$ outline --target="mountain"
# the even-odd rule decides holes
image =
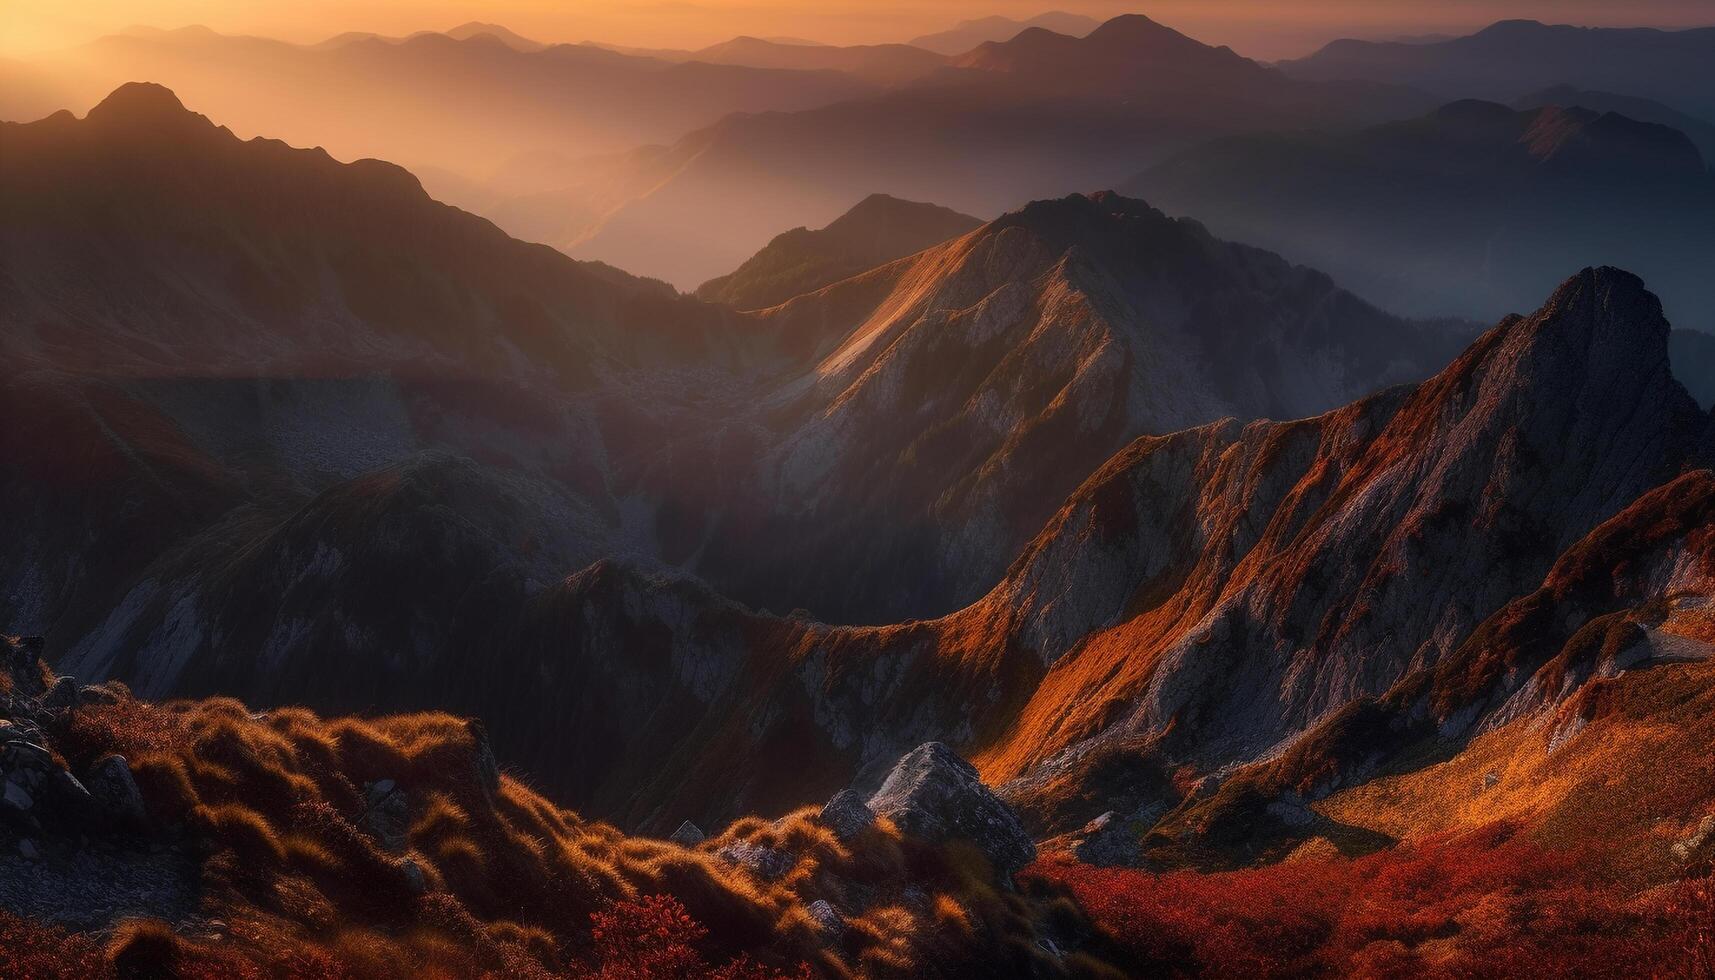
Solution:
[[[874,87],[850,75],[832,72],[798,72],[701,63],[675,64],[575,44],[525,49],[479,25],[460,38],[431,32],[400,39],[358,36],[308,47],[260,38],[228,36],[200,28],[106,37],[36,66],[57,83],[63,100],[18,109],[13,118],[36,118],[58,109],[91,105],[117,85],[134,80],[158,81],[249,134],[263,131],[299,145],[321,145],[340,158],[374,157],[438,167],[478,179],[522,152],[553,151],[579,158],[673,140],[733,112],[797,110],[874,92]]]
[[[912,46],[947,55],[959,55],[984,43],[1009,40],[1027,29],[1039,28],[1059,34],[1075,37],[1086,35],[1099,26],[1099,21],[1080,15],[1061,12],[1049,12],[1022,21],[1000,16],[992,16],[962,21],[949,30],[920,36],[906,42]]]
[[[550,45],[523,37],[501,25],[472,21],[442,33],[456,40],[468,40],[475,37],[486,36],[496,38],[515,50],[526,52],[533,52],[545,49]]]
[[[1478,98],[1506,101],[1549,87],[1562,84],[1650,99],[1705,118],[1715,118],[1715,27],[1670,31],[1642,28],[1595,28],[1545,24],[1528,20],[1500,21],[1472,35],[1426,44],[1337,40],[1305,58],[1280,64],[1288,74],[1305,79],[1363,79],[1417,87],[1451,98]]]
[[[969,232],[984,223],[977,219],[936,205],[911,202],[879,194],[865,198],[838,219],[816,232],[801,227],[781,234],[731,274],[704,283],[696,292],[697,297],[747,310],[770,307]]]
[[[1263,134],[1216,140],[1148,170],[1122,186],[1173,211],[1195,214],[1219,234],[1263,245],[1327,270],[1374,302],[1409,313],[1493,316],[1528,303],[1528,294],[1546,289],[1566,266],[1602,262],[1621,263],[1646,272],[1678,323],[1695,327],[1715,316],[1715,299],[1700,271],[1715,254],[1715,183],[1691,141],[1675,129],[1580,107],[1516,111],[1492,103],[1456,102],[1417,119],[1350,131]]]
[[[81,121],[64,112],[32,124],[3,124],[8,160],[0,186],[7,221],[0,242],[7,413],[37,420],[30,434],[10,426],[0,495],[32,519],[31,532],[11,537],[2,561],[10,627],[31,632],[80,629],[107,615],[105,589],[130,589],[151,561],[171,569],[201,534],[235,541],[266,529],[320,493],[369,471],[445,471],[497,507],[495,533],[529,545],[504,563],[550,579],[601,555],[632,552],[605,480],[606,453],[592,404],[621,377],[723,371],[722,364],[751,363],[753,349],[720,312],[653,283],[508,238],[488,222],[432,201],[407,172],[376,160],[349,164],[270,140],[240,141],[157,86],[136,83],[119,89]],[[688,397],[680,392],[656,403],[669,416]],[[101,553],[71,557],[67,535]]]
[[[602,217],[569,239],[544,239],[576,256],[596,258],[688,288],[735,268],[783,228],[831,221],[864,195],[879,192],[909,200],[930,200],[966,213],[995,215],[1024,201],[1064,194],[1067,188],[1108,188],[1146,163],[1215,135],[1278,126],[1347,125],[1416,114],[1434,103],[1415,93],[1371,84],[1298,82],[1222,48],[1208,47],[1139,16],[1116,17],[1082,40],[1031,29],[1012,41],[980,48],[955,64],[888,93],[802,112],[728,118],[656,156],[645,191],[619,191],[613,183],[581,183],[552,201],[536,198],[533,211],[602,212]]]
[[[1085,474],[1138,435],[1165,433],[1230,416],[1292,418],[1320,412],[1386,385],[1424,377],[1469,337],[1461,325],[1405,322],[1358,301],[1319,272],[1288,264],[1275,255],[1215,238],[1194,221],[1170,219],[1140,201],[1101,194],[1036,202],[955,240],[765,311],[783,339],[805,344],[813,369],[764,403],[768,426],[780,434],[761,452],[757,482],[775,488],[764,498],[736,505],[711,531],[699,524],[700,567],[722,590],[756,606],[807,608],[849,623],[942,613],[979,598]],[[762,555],[747,545],[761,526],[776,543]],[[880,469],[891,474],[884,485],[865,476]]]
[[[1566,85],[1559,85],[1525,95],[1510,102],[1511,108],[1525,110],[1556,106],[1565,108],[1580,107],[1603,113],[1614,113],[1639,121],[1665,126],[1682,132],[1696,145],[1706,165],[1715,166],[1715,123],[1694,117],[1652,100],[1606,92],[1582,90]]]
[[[507,237],[485,221],[431,201],[405,171],[372,160],[348,164],[269,140],[241,141],[153,85],[120,88],[87,117],[5,125],[3,302],[8,416],[35,418],[32,430],[5,429],[0,497],[26,530],[7,538],[0,562],[7,630],[45,635],[80,676],[123,676],[143,696],[240,691],[261,705],[309,700],[332,710],[446,707],[492,717],[497,697],[540,717],[506,680],[558,664],[535,690],[550,700],[594,684],[611,705],[576,715],[593,750],[670,703],[673,724],[630,741],[639,753],[670,752],[702,722],[692,705],[720,702],[772,674],[770,652],[845,634],[800,618],[778,620],[721,597],[709,582],[751,604],[876,622],[949,610],[984,595],[1082,477],[1134,437],[1229,416],[1302,415],[1427,371],[1461,340],[1457,328],[1400,321],[1361,303],[1320,275],[1109,194],[1046,202],[770,310],[743,315]],[[597,762],[564,770],[565,732],[495,721],[497,747],[597,812],[665,816],[661,801]],[[680,655],[650,644],[701,621]],[[798,791],[785,773],[756,791],[783,802]],[[636,660],[611,660],[618,636],[638,643]]]
[[[676,60],[779,69],[843,72],[878,85],[892,85],[916,80],[947,63],[945,56],[907,44],[841,46],[785,43],[741,35],[729,41],[681,54]]]

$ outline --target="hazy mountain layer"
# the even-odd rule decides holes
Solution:
[[[1453,102],[1425,117],[1353,131],[1253,135],[1214,141],[1150,169],[1123,186],[1171,211],[1196,215],[1219,234],[1257,243],[1322,268],[1384,307],[1415,313],[1490,316],[1521,308],[1573,266],[1605,262],[1640,270],[1658,290],[1677,325],[1698,327],[1715,317],[1715,296],[1703,271],[1715,257],[1715,177],[1687,137],[1668,127],[1576,106],[1516,111],[1489,102]]]
[[[1715,117],[1715,27],[1668,31],[1646,28],[1595,28],[1546,24],[1528,20],[1500,21],[1472,35],[1427,43],[1337,40],[1307,58],[1281,63],[1287,74],[1306,79],[1362,79],[1413,86],[1445,96],[1507,101],[1550,86],[1563,84],[1651,99],[1706,118]]]

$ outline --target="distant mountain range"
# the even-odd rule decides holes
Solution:
[[[1595,28],[1545,24],[1529,20],[1500,21],[1473,35],[1425,43],[1337,40],[1306,58],[1283,62],[1278,66],[1294,77],[1319,80],[1362,79],[1416,87],[1451,98],[1480,98],[1506,102],[1551,86],[1565,85],[1650,99],[1709,120],[1715,120],[1715,27],[1671,31],[1643,28]]]
[[[1715,321],[1715,295],[1704,272],[1715,259],[1715,177],[1685,134],[1661,125],[1574,105],[1517,111],[1494,103],[1468,101],[1450,104],[1422,118],[1345,132],[1250,135],[1214,141],[1150,169],[1122,187],[1177,213],[1196,214],[1218,233],[1264,245],[1331,271],[1375,303],[1404,312],[1492,316],[1523,308],[1569,265],[1611,262],[1646,271],[1676,324],[1697,329]]]
[[[581,45],[538,47],[496,34],[488,25],[467,26],[459,38],[431,31],[400,39],[351,34],[308,47],[262,38],[221,35],[202,27],[109,36],[41,64],[20,66],[17,72],[45,87],[57,100],[32,106],[9,98],[11,118],[32,119],[62,108],[84,108],[124,81],[147,80],[166,84],[243,129],[267,131],[301,145],[323,145],[340,158],[377,157],[482,177],[522,153],[552,151],[578,158],[672,140],[734,112],[798,110],[872,93],[877,86],[843,72],[801,72],[698,62],[678,64]]]
[[[979,219],[930,204],[910,202],[878,194],[867,197],[835,221],[820,230],[796,229],[783,233],[732,273],[703,284],[695,293],[700,298],[745,309],[758,309],[775,305],[964,234],[984,223]]]
[[[928,200],[966,213],[988,215],[1067,189],[1111,186],[1144,164],[1212,136],[1270,126],[1346,125],[1426,111],[1434,101],[1409,91],[1368,84],[1298,82],[1223,49],[1205,46],[1141,17],[1121,17],[1080,40],[1032,28],[1010,41],[978,48],[956,64],[892,92],[803,112],[729,118],[648,159],[650,180],[617,190],[613,180],[581,181],[558,195],[535,196],[527,212],[539,218],[503,223],[515,235],[549,242],[579,257],[595,257],[690,288],[731,269],[785,228],[832,220],[867,193],[880,192],[910,200]],[[557,212],[601,217],[578,224],[571,238],[546,237],[536,231]]]
[[[1072,37],[1082,37],[1100,26],[1100,21],[1081,15],[1059,12],[1050,12],[1024,20],[1017,20],[1001,16],[992,16],[963,21],[946,31],[918,36],[907,42],[912,46],[948,55],[962,54],[984,43],[1010,40],[1026,29],[1037,28]]]

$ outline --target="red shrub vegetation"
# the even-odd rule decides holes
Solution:
[[[1588,874],[1578,856],[1526,844],[1501,824],[1473,833],[1400,846],[1360,858],[1304,858],[1257,869],[1209,874],[1181,871],[1158,875],[1135,869],[1107,869],[1067,863],[1040,863],[1027,873],[1066,885],[1104,932],[1159,974],[1178,976],[1626,976],[1647,963],[1656,976],[1707,977],[1712,913],[1686,896],[1671,902],[1653,893],[1634,897]]]

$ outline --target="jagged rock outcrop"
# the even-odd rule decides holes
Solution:
[[[868,804],[874,814],[892,821],[904,834],[928,841],[964,840],[976,846],[1004,877],[1013,874],[1035,859],[1036,847],[1013,811],[983,784],[977,770],[940,742],[923,744],[899,760]]]
[[[825,804],[820,812],[820,819],[841,841],[849,841],[874,824],[875,814],[862,795],[851,789],[845,789],[836,794]]]

